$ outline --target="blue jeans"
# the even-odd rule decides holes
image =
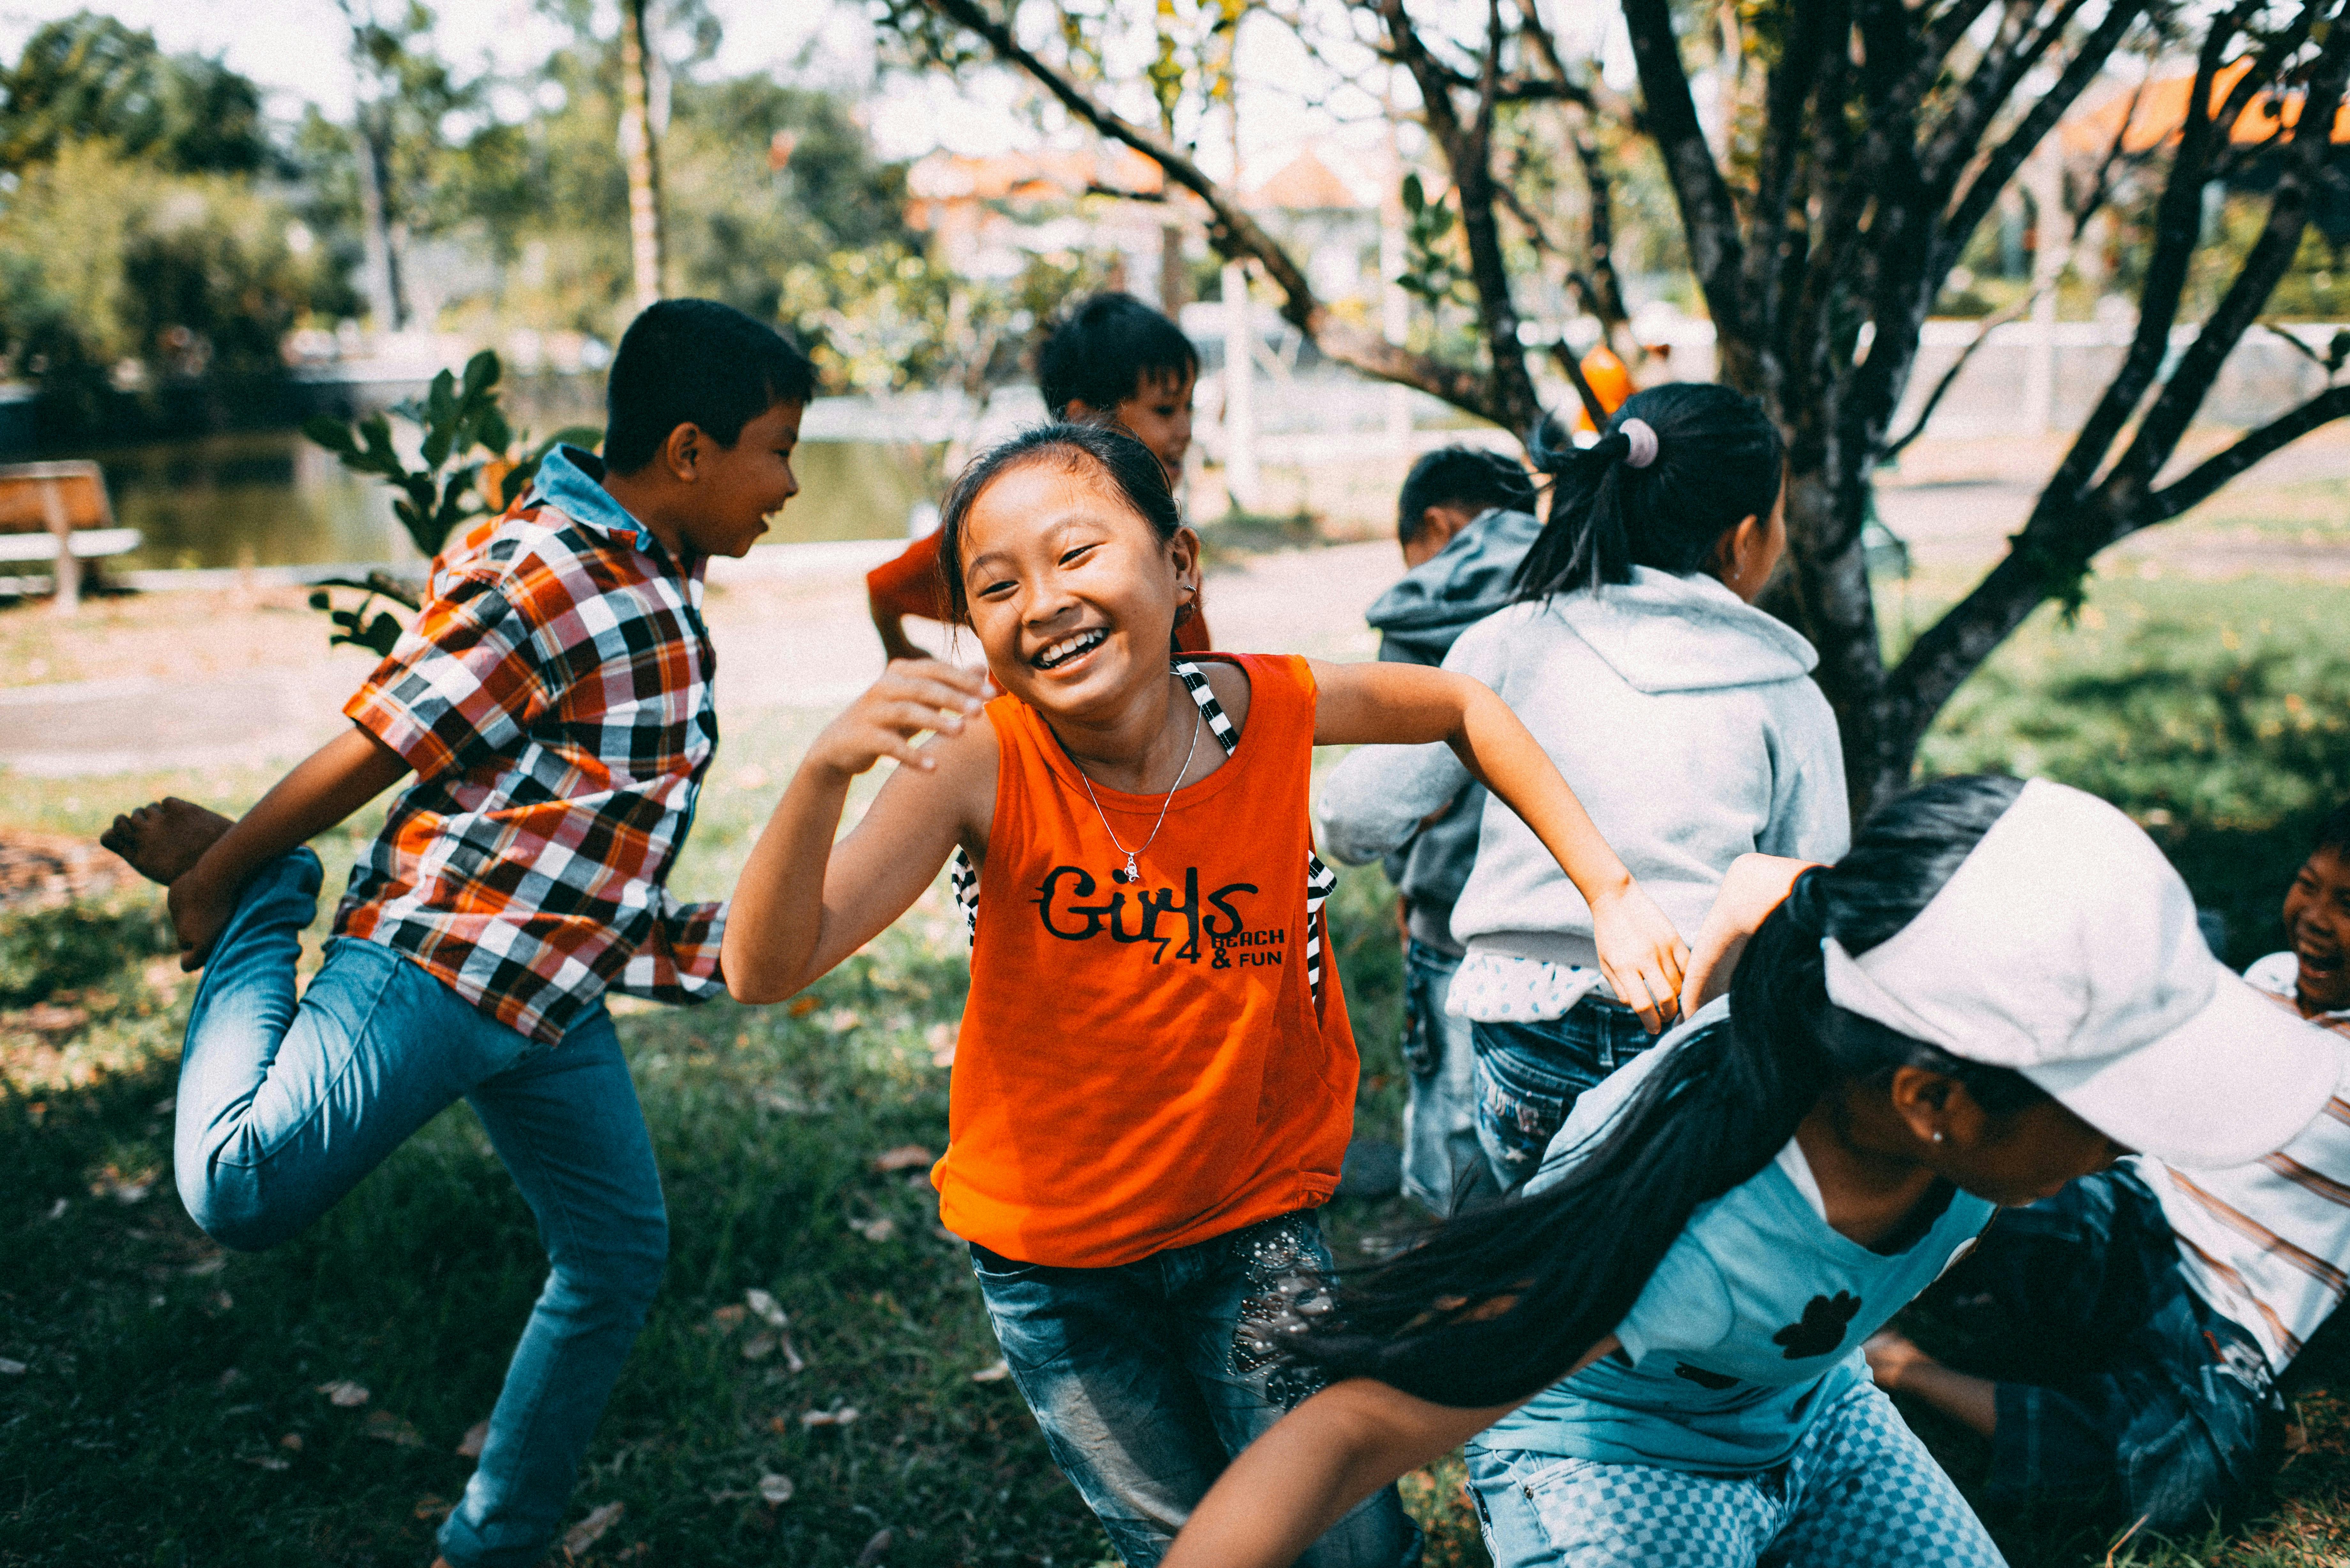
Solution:
[[[1446,996],[1461,958],[1415,940],[1406,944],[1402,1053],[1408,1071],[1402,1172],[1403,1191],[1442,1219],[1498,1196],[1478,1132],[1476,1064],[1470,1023],[1445,1012]]]
[[[537,1563],[559,1525],[581,1458],[666,1267],[668,1225],[649,1136],[609,1017],[598,1007],[552,1049],[494,1021],[411,961],[372,942],[340,938],[297,1002],[295,968],[323,874],[307,848],[275,862],[254,877],[212,953],[190,1017],[177,1098],[174,1158],[179,1191],[192,1218],[212,1237],[236,1250],[263,1250],[298,1234],[414,1132],[460,1096],[470,1101],[535,1214],[552,1268],[508,1370],[476,1470],[439,1536],[442,1552],[461,1567]]]
[[[2076,1179],[2051,1199],[2002,1213],[1978,1247],[1935,1287],[1934,1305],[1978,1347],[1954,1363],[1996,1380],[1996,1421],[1987,1503],[2002,1511],[2060,1507],[2074,1515],[2106,1511],[2166,1535],[2204,1530],[2216,1511],[2245,1501],[2273,1460],[2277,1403],[2267,1361],[2250,1334],[2199,1299],[2181,1271],[2177,1241],[2153,1193],[2130,1171],[2119,1168]]]
[[[1495,1568],[2005,1568],[2004,1560],[1958,1490],[1880,1391],[1862,1382],[1820,1411],[1791,1456],[1781,1464],[1754,1474],[1716,1474],[1467,1445],[1466,1455],[1471,1494]]]
[[[1332,1267],[1315,1216],[1302,1210],[1115,1268],[1066,1268],[1024,1263],[972,1245],[973,1271],[1014,1380],[1037,1419],[1055,1462],[1097,1516],[1128,1568],[1153,1568],[1225,1465],[1315,1387],[1311,1380],[1265,1358],[1243,1336],[1245,1325],[1268,1320],[1284,1285]],[[1391,1485],[1357,1506],[1296,1560],[1301,1568],[1409,1568],[1419,1561],[1419,1537]]]
[[[1559,1019],[1525,1023],[1475,1023],[1471,1025],[1478,1099],[1478,1136],[1499,1188],[1513,1192],[1534,1175],[1550,1143],[1565,1121],[1578,1097],[1656,1042],[1631,1010],[1610,998],[1588,995]]]

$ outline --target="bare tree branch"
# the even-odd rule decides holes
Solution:
[[[2350,386],[2330,388],[2278,419],[2249,433],[2170,484],[2150,493],[2141,510],[2142,526],[2166,521],[2200,504],[2242,472],[2303,435],[2336,419],[2350,417]]]
[[[1627,0],[1624,9],[1642,88],[1648,129],[1660,149],[1676,196],[1693,266],[1714,323],[1727,379],[1736,382],[1750,379],[1749,327],[1739,287],[1744,251],[1734,202],[1702,130],[1673,28],[1669,0]]]
[[[1929,392],[1906,433],[1887,441],[1880,461],[1890,463],[1922,433],[1939,403],[1974,356],[1998,327],[2021,317],[2033,306],[2054,284],[2043,284],[1983,319],[1979,328]]]
[[[1409,350],[1332,315],[1315,296],[1309,283],[1294,258],[1218,184],[1175,148],[1097,102],[1061,72],[1021,44],[1008,25],[991,15],[975,0],[921,0],[927,8],[983,37],[1001,58],[1031,77],[1073,114],[1106,137],[1154,160],[1170,179],[1200,198],[1211,213],[1211,239],[1228,255],[1255,259],[1284,297],[1280,312],[1332,358],[1387,380],[1417,388],[1478,416],[1509,426],[1516,410],[1497,400],[1492,380],[1473,370]]]

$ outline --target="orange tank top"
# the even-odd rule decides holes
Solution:
[[[933,1170],[945,1227],[1014,1260],[1065,1267],[1114,1267],[1328,1199],[1350,1131],[1358,1064],[1334,965],[1325,973],[1322,904],[1333,881],[1313,855],[1307,811],[1315,687],[1302,658],[1211,655],[1240,667],[1252,683],[1246,731],[1238,739],[1194,665],[1175,667],[1229,757],[1221,769],[1175,794],[1130,886],[1101,814],[1128,847],[1149,838],[1164,796],[1130,794],[1086,783],[1038,712],[1008,695],[988,704],[1001,753],[994,813],[975,898],[971,983],[951,1077],[949,1149]]]

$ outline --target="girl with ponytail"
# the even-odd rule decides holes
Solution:
[[[1518,567],[1513,602],[1461,634],[1443,666],[1487,684],[1519,715],[1684,937],[1697,929],[1731,863],[1747,852],[1826,861],[1849,842],[1848,809],[1835,716],[1809,676],[1817,656],[1798,634],[1753,606],[1783,551],[1782,439],[1757,402],[1720,385],[1672,384],[1646,390],[1623,404],[1596,445],[1579,452],[1548,426],[1528,441],[1536,463],[1555,477],[1548,521]],[[1476,1056],[1478,1139],[1499,1190],[1523,1185],[1579,1095],[1650,1044],[1650,1034],[1599,979],[1587,910],[1513,817],[1489,805],[1482,819],[1475,864],[1451,915],[1451,939],[1465,951],[1446,1010],[1469,1021]],[[1319,814],[1331,841],[1359,858],[1393,848],[1463,791],[1468,774],[1443,748],[1366,748],[1326,781]]]
[[[2240,1165],[2277,1149],[2324,1108],[2343,1068],[2336,1043],[2264,1002],[2203,947],[2186,888],[2143,832],[2094,796],[2046,783],[1966,777],[1929,784],[1879,811],[1834,867],[1753,857],[1735,870],[1700,937],[1691,975],[1735,962],[1728,994],[1582,1099],[1523,1199],[1443,1225],[1424,1243],[1354,1279],[1304,1287],[1272,1337],[1284,1354],[1333,1380],[1242,1457],[1194,1513],[1166,1568],[1276,1568],[1352,1499],[1463,1441],[1488,1543],[1500,1568],[1596,1568],[1602,1564],[2000,1563],[1982,1527],[1869,1379],[1860,1345],[1970,1246],[1998,1206],[2032,1203],[2135,1148],[2192,1168]]]

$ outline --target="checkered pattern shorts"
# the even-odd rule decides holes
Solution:
[[[1880,1391],[1864,1382],[1825,1407],[1792,1456],[1780,1466],[1750,1476],[1708,1474],[1470,1446],[1468,1469],[1486,1541],[1498,1568],[2004,1568],[2004,1560],[1962,1498]]]

